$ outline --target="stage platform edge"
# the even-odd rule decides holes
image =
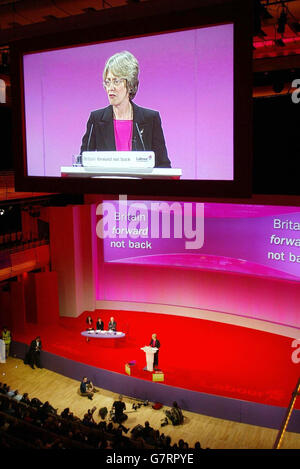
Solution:
[[[170,407],[174,401],[184,410],[212,417],[274,429],[279,429],[285,416],[286,408],[247,401],[198,392],[182,388],[174,387],[157,382],[148,381],[123,374],[95,367],[50,353],[46,351],[41,351],[41,361],[44,368],[80,382],[83,376],[88,376],[96,386],[118,394],[122,394],[129,397],[161,403]],[[11,345],[11,356],[24,360],[28,345],[20,342],[13,341]],[[294,410],[287,428],[288,432],[300,433],[300,410]]]

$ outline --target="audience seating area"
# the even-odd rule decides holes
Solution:
[[[148,425],[138,425],[133,428],[129,429],[122,425],[115,424],[107,418],[102,418],[98,424],[94,419],[96,408],[89,409],[83,419],[79,419],[67,408],[59,415],[49,402],[42,402],[37,398],[31,398],[26,394],[21,394],[16,390],[12,391],[7,384],[0,383],[0,447],[12,449],[102,449],[129,450],[136,449],[175,450],[201,449],[200,443],[196,443],[194,448],[189,447],[188,443],[181,440],[176,444],[172,445],[170,437],[166,436],[158,430],[154,430]]]

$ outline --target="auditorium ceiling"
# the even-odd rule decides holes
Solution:
[[[122,6],[129,5],[133,8],[139,8],[141,3],[147,3],[153,0],[0,0],[0,47],[16,39],[26,37],[32,32],[37,35],[38,31],[46,31],[56,22],[67,19],[69,25],[78,26],[84,19],[86,15],[97,16],[101,10],[110,10]],[[283,57],[300,53],[300,0],[253,0],[255,8],[255,30],[253,40],[253,50],[254,60],[266,57]],[[172,6],[172,2],[168,0],[157,0],[158,5],[164,4]]]
[[[124,16],[124,9],[119,7],[127,7],[131,12],[136,9],[147,10],[153,12],[155,5],[167,11],[172,11],[172,6],[181,5],[179,0],[0,0],[0,68],[4,61],[9,62],[9,44],[13,41],[57,32],[63,27],[64,32],[81,29],[89,17],[90,24],[97,25],[99,16],[105,11],[107,21],[117,19],[121,21]],[[287,70],[298,71],[300,67],[300,0],[254,0],[253,56],[253,72],[260,75],[270,71]],[[210,0],[202,0],[205,4],[209,5]],[[196,6],[200,3],[199,0],[193,0]],[[228,0],[217,0],[221,3]],[[290,81],[290,77],[286,77],[286,81]]]

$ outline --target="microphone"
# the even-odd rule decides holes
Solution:
[[[137,131],[143,147],[144,152],[145,150],[145,148],[142,136],[143,129],[141,132],[138,125],[138,123],[136,123],[136,125]]]
[[[137,149],[137,141],[136,136],[134,136],[132,142],[132,148],[135,152]]]
[[[91,137],[93,130],[93,124],[92,122],[88,138],[87,146],[86,151],[89,151],[89,149]],[[82,163],[82,156],[81,154],[76,157],[76,163],[72,166],[83,166]]]
[[[87,151],[89,151],[89,147],[92,133],[93,129],[93,124],[92,122],[91,128],[89,134],[87,145]]]

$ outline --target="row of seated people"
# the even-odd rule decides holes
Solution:
[[[114,318],[115,317],[111,317],[108,323],[108,325],[107,329],[110,331],[116,331],[117,329],[117,324]],[[95,330],[93,319],[90,315],[86,318],[87,330]],[[96,323],[96,330],[104,330],[104,323],[100,317],[98,317]]]
[[[15,390],[11,390],[8,385],[0,383],[0,447],[15,448],[58,449],[71,449],[75,448],[94,449],[112,449],[119,450],[142,449],[181,450],[194,449],[181,439],[177,444],[171,444],[171,438],[150,427],[149,422],[145,422],[145,426],[137,425],[130,431],[130,436],[126,436],[130,429],[108,420],[99,412],[101,419],[97,424],[94,418],[96,407],[88,410],[82,420],[76,416],[67,407],[59,416],[56,409],[47,401],[43,403],[36,397],[30,399],[27,393],[22,394]],[[198,441],[193,448],[197,450],[202,449]]]

